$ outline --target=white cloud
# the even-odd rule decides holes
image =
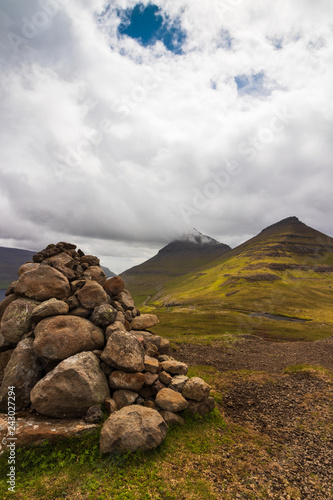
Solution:
[[[289,215],[295,215],[322,231],[332,234],[329,212],[333,209],[329,189],[332,179],[332,71],[333,37],[331,23],[333,5],[327,1],[281,0],[275,2],[240,0],[213,1],[208,4],[192,0],[159,0],[155,3],[172,19],[179,19],[187,35],[182,55],[171,54],[161,42],[147,49],[128,37],[117,37],[118,18],[116,9],[134,7],[135,1],[117,0],[107,12],[101,0],[58,0],[5,2],[1,0],[1,70],[0,149],[2,158],[0,172],[1,206],[5,215],[0,222],[0,245],[38,249],[52,241],[68,239],[93,250],[97,255],[110,255],[108,266],[120,271],[151,256],[157,248],[192,227],[232,245],[239,243],[265,226]],[[244,92],[238,92],[235,77],[246,74],[252,83]],[[263,74],[259,84],[252,75]]]

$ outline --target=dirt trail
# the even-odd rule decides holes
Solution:
[[[228,346],[223,346],[219,343],[215,343],[208,346],[204,345],[180,345],[178,349],[174,354],[177,359],[191,365],[211,365],[222,371],[247,369],[250,370],[260,370],[271,373],[279,373],[289,366],[301,364],[319,365],[331,370],[333,370],[333,337],[326,339],[313,342],[274,342],[251,336],[243,336],[240,340]]]

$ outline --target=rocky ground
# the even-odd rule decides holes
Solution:
[[[328,370],[333,370],[333,338],[310,343],[294,342],[275,343],[249,336],[228,347],[217,345],[206,346],[182,345],[177,352],[177,359],[193,365],[211,365],[223,372],[223,376],[215,378],[215,387],[222,395],[220,409],[229,425],[245,433],[243,442],[238,443],[238,455],[231,460],[227,448],[221,448],[221,455],[217,457],[215,467],[215,481],[218,490],[221,485],[221,498],[255,498],[256,491],[266,491],[266,497],[281,500],[331,500],[333,496],[333,376]],[[323,367],[327,370],[313,369],[284,371],[288,366],[303,364]],[[249,448],[250,435],[253,440],[262,440],[260,453]]]

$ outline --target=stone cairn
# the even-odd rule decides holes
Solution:
[[[152,449],[164,440],[169,424],[185,423],[180,413],[184,410],[203,415],[214,409],[214,400],[209,395],[211,387],[198,377],[187,378],[187,365],[172,358],[169,341],[146,330],[160,323],[153,314],[140,314],[120,277],[107,278],[97,257],[85,254],[73,244],[62,242],[49,245],[18,270],[18,280],[11,284],[0,306],[0,375],[2,382],[0,389],[0,411],[7,413],[8,387],[14,386],[16,411],[27,410],[32,414],[57,419],[83,418],[86,422],[97,423],[103,420],[103,408],[109,416],[103,425],[100,438],[100,452],[105,453]]]

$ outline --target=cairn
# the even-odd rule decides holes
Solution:
[[[97,257],[85,254],[73,244],[62,242],[49,245],[18,269],[18,280],[11,284],[0,306],[0,377],[2,381],[0,389],[0,412],[7,412],[8,387],[15,387],[15,411],[27,410],[34,414],[59,419],[81,418],[90,423],[102,422],[104,409],[109,415],[102,428],[99,449],[104,453],[151,449],[159,445],[165,437],[169,424],[184,423],[181,414],[183,410],[204,415],[214,408],[209,385],[197,377],[187,378],[188,366],[172,358],[169,341],[148,331],[160,322],[154,314],[141,314],[120,277],[107,278]]]

